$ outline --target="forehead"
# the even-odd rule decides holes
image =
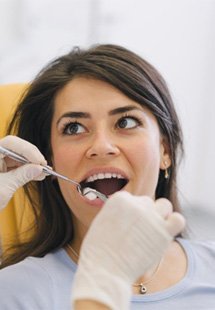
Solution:
[[[55,99],[55,113],[63,112],[69,109],[77,109],[75,108],[86,110],[93,108],[108,109],[110,110],[117,107],[128,105],[132,105],[136,106],[145,110],[146,108],[141,106],[141,105],[128,97],[125,94],[115,87],[108,83],[103,81],[90,78],[79,77],[74,79],[65,85],[58,93]]]

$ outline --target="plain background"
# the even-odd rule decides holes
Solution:
[[[180,167],[179,188],[182,206],[189,219],[189,227],[193,234],[199,238],[215,238],[214,222],[215,218],[214,189],[215,155],[215,145],[214,136],[215,130],[214,113],[215,95],[215,0],[54,0],[0,0],[0,83],[4,84],[30,81],[40,69],[52,59],[68,51],[75,46],[87,47],[96,43],[113,43],[122,45],[136,52],[153,64],[161,72],[168,84],[177,108],[184,132],[186,156]]]

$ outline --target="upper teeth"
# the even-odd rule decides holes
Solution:
[[[117,173],[97,173],[99,174],[95,174],[91,176],[86,179],[86,182],[92,182],[99,179],[105,179],[109,178],[107,179],[114,178],[123,179],[125,178],[121,175]]]

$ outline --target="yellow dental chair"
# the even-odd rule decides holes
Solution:
[[[32,218],[24,198],[24,194],[21,188],[14,196],[11,200],[6,208],[2,211],[0,211],[0,238],[1,244],[3,249],[7,249],[7,243],[8,245],[11,241],[18,242],[23,238],[25,238],[25,233],[23,233],[27,228],[30,222],[32,222]],[[20,98],[27,86],[27,84],[12,84],[10,85],[0,85],[0,139],[6,135],[6,129],[7,125],[10,120],[13,113]]]

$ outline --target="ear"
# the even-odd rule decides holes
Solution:
[[[161,137],[160,154],[160,168],[161,170],[165,170],[171,166],[171,164],[170,149],[169,144],[166,137]]]

